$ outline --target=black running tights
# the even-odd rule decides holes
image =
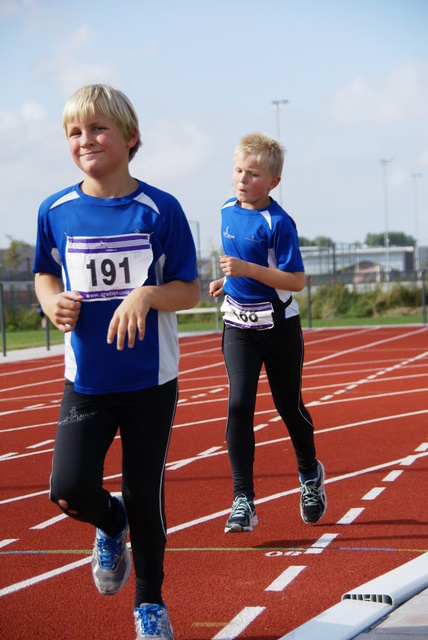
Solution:
[[[137,588],[135,602],[138,607],[142,602],[161,603],[161,589],[163,578],[163,564],[166,541],[166,523],[164,505],[164,474],[166,458],[177,399],[177,379],[163,385],[136,392],[92,396],[76,393],[73,384],[66,382],[62,401],[54,449],[50,497],[70,517],[89,523],[115,536],[123,527],[123,516],[116,500],[112,500],[109,491],[103,487],[104,464],[108,450],[113,445],[119,426],[122,446],[122,492],[130,527],[130,533]]]
[[[255,452],[255,442],[253,426],[258,384],[262,365],[264,364],[275,406],[287,428],[293,445],[299,472],[309,473],[316,468],[314,437],[314,429],[311,417],[302,400],[301,386],[304,347],[299,315],[277,322],[271,330],[242,329],[225,324],[223,339],[223,353],[229,381],[229,400],[226,433],[226,439],[232,471],[234,498],[242,492],[249,497],[254,495],[253,468]]]

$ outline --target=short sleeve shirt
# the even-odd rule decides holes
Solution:
[[[131,290],[138,286],[159,285],[175,280],[192,281],[198,278],[195,247],[188,222],[178,201],[172,195],[140,181],[136,192],[121,198],[101,199],[85,195],[77,184],[50,196],[40,206],[35,260],[33,273],[47,272],[62,278],[65,290],[79,291],[83,297],[79,319],[73,332],[66,334],[66,378],[73,381],[77,392],[91,394],[138,390],[165,383],[177,376],[179,355],[176,315],[151,309],[147,315],[145,338],[141,341],[137,339],[134,348],[118,351],[115,344],[108,345],[106,339],[109,324],[116,308]]]

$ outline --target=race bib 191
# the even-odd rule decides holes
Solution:
[[[146,281],[149,268],[153,260],[153,253],[148,234],[132,234],[116,236],[96,237],[67,237],[66,260],[71,289],[80,292],[86,301],[123,298],[134,289],[140,286]]]
[[[247,304],[241,304],[237,302],[227,294],[221,307],[221,311],[223,315],[223,321],[227,324],[233,325],[242,328],[250,328],[260,330],[270,329],[274,326],[273,317],[273,307],[271,303],[267,302]]]

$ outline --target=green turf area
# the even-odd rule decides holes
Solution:
[[[6,346],[8,351],[10,350],[30,348],[43,346],[47,344],[46,333],[43,329],[38,330],[23,330],[10,332],[6,332]],[[63,342],[63,334],[54,328],[51,328],[49,335],[50,345],[59,344]]]
[[[320,319],[313,319],[311,323],[312,328],[328,328],[335,327],[358,326],[374,326],[412,324],[422,324],[422,316],[410,315],[412,316],[393,316],[377,317],[363,318],[355,317]],[[306,317],[302,322],[303,328],[308,327],[308,321]]]

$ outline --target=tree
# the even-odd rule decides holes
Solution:
[[[316,236],[313,241],[312,244],[319,247],[331,247],[335,246],[333,241],[330,237],[320,236]]]
[[[404,232],[389,232],[388,234],[389,246],[415,246],[415,241],[413,237],[405,234]],[[366,236],[365,243],[369,246],[385,246],[385,233],[368,233]]]
[[[31,245],[23,241],[13,239],[12,237],[8,235],[8,239],[10,240],[10,244],[6,252],[4,260],[4,265],[12,271],[17,273],[19,266],[28,258],[22,250],[25,249],[30,248]]]

